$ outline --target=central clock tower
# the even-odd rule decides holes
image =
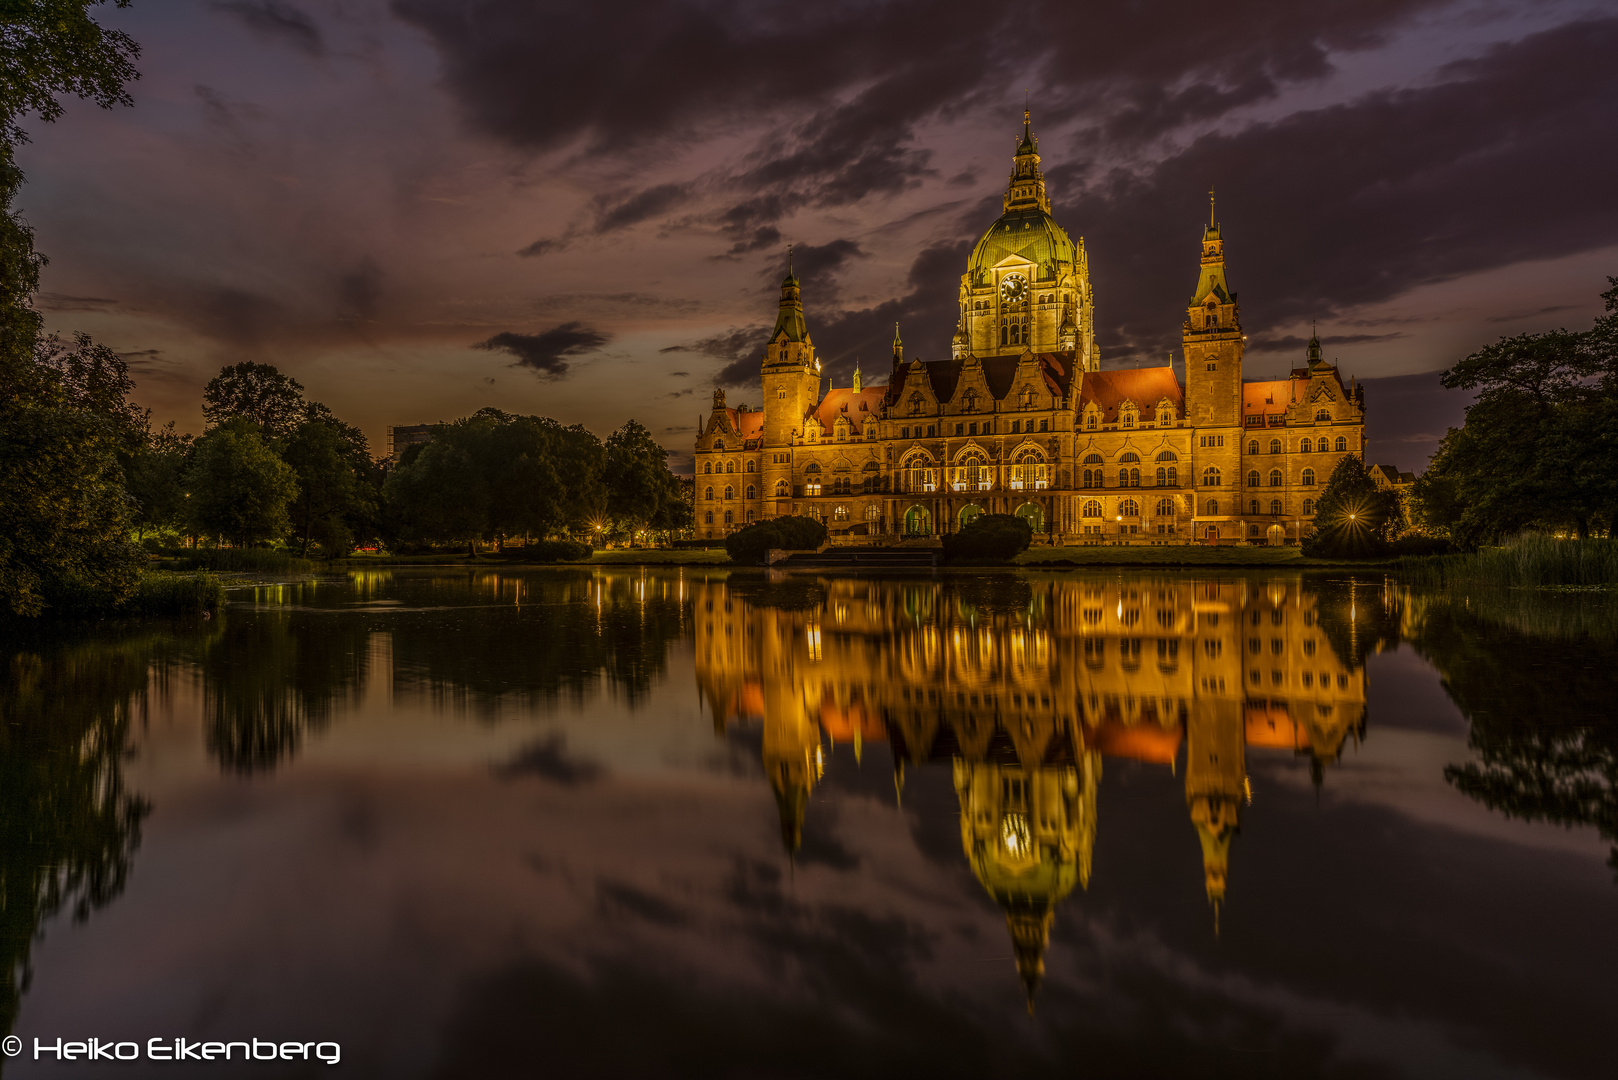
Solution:
[[[954,358],[1020,354],[1026,350],[1070,356],[1074,370],[1099,370],[1099,352],[1094,339],[1092,297],[1083,243],[1075,243],[1053,219],[1029,112],[1025,110],[1023,131],[1014,156],[1014,165],[1003,200],[1004,212],[976,244],[960,290],[961,314],[952,348]]]

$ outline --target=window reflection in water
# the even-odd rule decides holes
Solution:
[[[1076,888],[1087,887],[1096,832],[1096,796],[1106,759],[1129,759],[1182,774],[1188,824],[1200,842],[1205,892],[1215,917],[1230,885],[1233,841],[1251,798],[1247,754],[1277,752],[1306,756],[1318,784],[1326,766],[1363,733],[1367,682],[1353,635],[1323,647],[1317,596],[1298,580],[1133,580],[1129,585],[1005,576],[905,582],[823,578],[821,604],[795,609],[734,595],[740,578],[696,584],[699,606],[729,611],[723,623],[697,620],[697,678],[719,732],[732,724],[761,724],[763,758],[781,816],[781,835],[789,853],[800,845],[826,742],[889,743],[895,765],[895,797],[901,799],[906,766],[949,765],[959,803],[962,848],[972,872],[1006,914],[1016,962],[1032,1009],[1058,904]],[[837,613],[837,633],[823,635],[818,621],[826,609]]]

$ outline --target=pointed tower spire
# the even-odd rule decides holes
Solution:
[[[782,282],[782,289],[777,322],[770,338],[771,344],[782,344],[784,333],[786,342],[807,342],[809,337],[805,322],[799,283],[792,268],[792,250],[789,245],[789,264],[788,273]]]
[[[856,369],[853,376],[852,388],[856,394],[862,391],[862,375],[858,359],[856,360]]]
[[[894,367],[896,368],[903,363],[903,348],[898,321],[895,324],[895,336],[893,342],[893,353]]]
[[[1024,116],[1024,131],[1016,149],[1014,167],[1003,202],[1005,211],[1039,209],[1049,214],[1050,206],[1040,165],[1040,156],[1037,149],[1037,138],[1033,136],[1031,129],[1031,112],[1025,105]]]

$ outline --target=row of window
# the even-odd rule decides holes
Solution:
[[[1334,445],[1328,437],[1322,436],[1318,441],[1318,448],[1315,441],[1307,437],[1302,439],[1299,446],[1299,453],[1332,452],[1345,452],[1349,449],[1347,437],[1337,436]],[[1279,439],[1270,439],[1268,446],[1268,454],[1284,454],[1284,442]],[[1257,439],[1247,441],[1247,455],[1258,455],[1260,451],[1260,443]]]
[[[1101,488],[1106,486],[1104,470],[1098,468],[1094,469],[1084,468],[1081,473],[1081,488]],[[1177,466],[1157,467],[1156,474],[1156,486],[1179,487]],[[1118,487],[1141,487],[1141,470],[1137,468],[1120,468],[1118,472]]]
[[[1202,471],[1202,487],[1222,486],[1221,469],[1211,466]],[[1299,481],[1300,486],[1316,486],[1316,474],[1313,468],[1305,468],[1300,472]],[[1247,487],[1259,487],[1261,478],[1257,469],[1247,473]],[[1283,486],[1284,480],[1280,469],[1270,471],[1270,486]]]
[[[994,471],[979,459],[967,458],[960,467],[952,470],[952,482],[964,484],[973,489],[991,484]],[[1047,465],[1025,458],[1012,468],[1012,483],[1044,486],[1047,482]],[[933,472],[930,468],[906,468],[900,477],[916,487],[935,483]],[[1105,488],[1104,470],[1086,468],[1081,471],[1081,488]],[[1120,488],[1137,488],[1141,485],[1140,468],[1122,468],[1118,474]],[[1169,466],[1156,469],[1156,486],[1178,487],[1177,467]],[[1222,486],[1221,471],[1216,467],[1209,467],[1202,473],[1202,487]],[[833,479],[831,494],[850,494],[853,482],[846,476]],[[1303,469],[1299,479],[1300,486],[1312,487],[1317,483],[1314,469]],[[812,479],[806,482],[806,495],[822,494],[822,483]],[[1247,473],[1247,487],[1252,488],[1263,486],[1257,470]],[[1271,470],[1268,486],[1284,486],[1281,470]],[[784,479],[777,482],[776,497],[786,497],[788,483]],[[723,500],[734,499],[734,488],[727,485],[723,490]],[[750,484],[745,490],[745,499],[755,499],[755,488]],[[715,488],[705,487],[704,500],[713,501]],[[874,484],[868,477],[861,485],[868,492]]]
[[[714,469],[715,462],[704,462],[704,474],[711,474],[715,472],[728,473],[734,473],[736,470],[734,461],[728,461],[721,463],[719,469]],[[756,471],[755,462],[747,461],[745,467],[745,472],[752,473]],[[776,455],[778,460],[784,455]]]
[[[935,438],[938,425],[916,425],[913,430],[910,426],[901,426],[899,438],[903,439],[918,438]],[[1012,420],[1010,426],[1010,434],[1033,434],[1036,430],[1034,420],[1030,419],[1025,422],[1021,420]],[[980,434],[980,422],[961,422],[954,425],[956,436],[966,435],[975,436]],[[981,421],[981,434],[988,435],[995,433],[995,422],[991,420]],[[1049,420],[1039,420],[1037,431],[1048,432]],[[948,426],[944,425],[947,433]]]

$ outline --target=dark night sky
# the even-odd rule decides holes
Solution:
[[[945,0],[874,3],[540,3],[517,0],[140,0],[101,15],[143,44],[134,108],[105,112],[78,104],[56,125],[32,124],[22,208],[50,259],[40,300],[53,330],[87,330],[129,356],[141,404],[199,431],[201,387],[220,365],[248,358],[277,364],[381,446],[385,425],[450,419],[486,405],[583,422],[602,435],[633,415],[683,458],[715,384],[729,385],[731,402],[755,400],[755,348],[771,319],[786,243],[797,244],[812,334],[840,384],[860,356],[881,373],[895,319],[913,356],[945,356],[969,245],[995,217],[1027,92],[1059,221],[1089,247],[1105,366],[1160,362],[1176,340],[1212,184],[1249,340],[1249,375],[1282,373],[1300,354],[1312,320],[1345,372],[1370,381],[1372,458],[1416,469],[1463,406],[1431,374],[1502,334],[1587,325],[1618,262],[1618,11],[1609,3],[1382,0],[968,4]]]

